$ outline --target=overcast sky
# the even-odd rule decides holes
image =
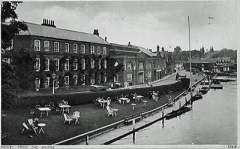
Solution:
[[[236,28],[236,12],[237,0],[231,0],[229,1],[199,1],[195,2],[191,1],[174,1],[130,2],[115,2],[111,1],[101,2],[80,2],[76,1],[68,2],[25,2],[19,5],[17,12],[20,20],[41,24],[43,18],[46,18],[55,20],[55,24],[58,28],[62,28],[84,32],[92,33],[95,28],[99,30],[99,34],[103,37],[107,36],[109,42],[124,44],[128,44],[129,40],[132,44],[155,50],[157,45],[163,46],[170,51],[174,47],[179,46],[183,49],[188,50],[188,39],[187,16],[190,15],[191,33],[191,49],[199,49],[202,45],[206,48],[213,46],[215,50],[227,48],[237,49]],[[214,17],[209,23],[209,16]],[[171,47],[170,49],[165,47]]]

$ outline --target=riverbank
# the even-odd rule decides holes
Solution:
[[[22,144],[28,144],[26,145],[37,144],[41,145],[44,144],[53,144],[60,141],[76,136],[101,127],[108,125],[129,117],[134,116],[147,111],[154,109],[167,103],[168,101],[168,96],[170,95],[174,97],[181,93],[184,89],[178,91],[172,92],[161,96],[158,102],[151,100],[146,97],[143,99],[147,101],[147,104],[139,103],[136,105],[134,111],[131,104],[119,104],[115,102],[111,103],[113,107],[119,109],[117,117],[108,117],[106,110],[96,106],[95,104],[88,104],[72,106],[71,109],[71,114],[75,111],[80,111],[81,115],[79,124],[75,125],[74,124],[68,125],[64,123],[63,115],[56,112],[50,112],[48,117],[40,118],[40,122],[46,124],[46,127],[43,128],[45,133],[43,134],[35,135],[31,138],[26,135],[20,135],[21,126],[22,122],[26,121],[27,119],[31,117],[29,108],[22,108],[12,109],[8,111],[3,111],[8,114],[2,118],[2,127],[3,133],[7,134],[6,138],[2,140],[2,144],[9,144],[13,145]]]

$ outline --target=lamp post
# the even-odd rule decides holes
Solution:
[[[54,73],[52,74],[53,84],[53,94],[55,94],[55,88],[54,83],[56,78],[56,74]]]

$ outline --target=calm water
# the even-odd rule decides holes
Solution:
[[[215,90],[211,89],[207,94],[203,95],[203,99],[198,101],[194,102],[193,106],[193,110],[185,114],[180,117],[165,121],[165,126],[166,127],[162,128],[162,122],[158,122],[143,130],[137,132],[136,137],[136,144],[142,144],[146,145],[149,144],[153,145],[174,144],[237,144],[237,82],[229,82],[227,83],[222,83],[224,86],[223,90]],[[132,144],[132,135],[129,136],[118,141],[112,144]]]

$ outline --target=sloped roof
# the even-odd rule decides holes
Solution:
[[[146,54],[151,57],[157,56],[157,53],[154,53],[149,50],[145,48],[141,47],[138,46],[138,49],[142,52]]]
[[[157,56],[157,54],[152,52],[149,50],[143,47],[132,45],[128,46],[130,45],[124,45],[113,43],[111,43],[111,45],[117,47],[126,48],[126,50],[131,50],[129,49],[136,51],[138,51],[138,53],[142,53],[141,52],[146,54],[147,55],[151,57]],[[127,51],[130,52],[134,52],[132,51]],[[136,53],[135,51],[134,53]]]
[[[41,24],[37,24],[26,22],[24,23],[28,26],[28,30],[26,31],[22,31],[18,34],[21,35],[30,35],[47,37],[60,39],[64,39],[77,41],[81,41],[94,43],[105,44],[110,44],[100,37],[99,36],[88,33],[81,32],[64,29],[52,27],[40,25]]]

